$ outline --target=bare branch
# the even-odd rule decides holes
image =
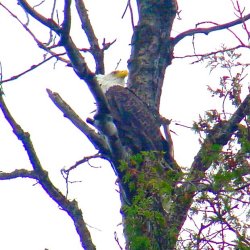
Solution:
[[[12,12],[4,5],[0,2],[0,6],[2,6],[13,18],[17,20],[19,24],[21,24],[23,28],[24,28],[37,44],[39,48],[43,49],[44,50],[53,56],[57,58],[57,59],[66,63],[69,64],[69,60],[67,60],[59,56],[60,55],[54,52],[43,43],[37,39],[33,32],[28,28],[27,24],[24,23]],[[62,55],[64,54],[59,54]],[[51,34],[50,36],[52,36]]]
[[[244,43],[240,38],[232,29],[228,28],[227,29],[228,31],[233,34],[233,35],[239,42],[242,46],[248,46],[244,44]],[[211,24],[217,26],[220,24],[210,21],[204,21],[206,22],[201,22],[196,24],[196,28],[201,25],[206,24]]]
[[[243,45],[237,45],[237,46],[229,48],[223,48],[219,50],[213,51],[208,53],[202,54],[194,54],[182,56],[174,56],[175,59],[191,58],[194,57],[202,57],[191,63],[192,64],[197,63],[203,60],[204,57],[208,57],[212,55],[214,55],[218,53],[221,53],[229,51],[236,50],[240,48],[245,48],[249,49],[249,46]],[[245,63],[244,65],[246,65]]]
[[[105,113],[109,113],[108,108],[107,102],[104,95],[101,90],[101,89],[94,76],[95,76],[89,69],[84,57],[81,54],[69,35],[68,32],[64,32],[62,28],[57,32],[61,37],[60,45],[64,47],[68,56],[70,60],[70,64],[74,69],[79,78],[85,80],[92,94],[96,101],[97,105],[97,112]],[[20,0],[20,2],[24,9],[38,21],[45,25],[53,30],[54,27],[50,27],[50,23],[51,22],[47,23],[47,19],[34,10],[28,5],[26,1]],[[69,6],[70,2],[67,2],[65,6],[65,10],[68,14],[65,14],[65,20],[64,26],[67,25],[68,20],[69,16]],[[44,46],[41,47],[45,50]],[[26,26],[23,27],[26,28]]]
[[[233,4],[235,10],[238,14],[235,15],[240,18],[244,18],[243,15],[243,14],[245,10],[245,6],[243,9],[243,10],[242,10],[240,5],[238,1],[238,0],[236,2],[237,8],[233,2],[232,0],[232,4]],[[243,23],[243,29],[246,31],[247,35],[249,41],[250,39],[250,33],[248,29],[245,20]]]
[[[242,18],[239,18],[233,21],[223,24],[207,28],[201,28],[191,29],[181,33],[174,38],[173,38],[172,42],[174,46],[184,38],[188,36],[192,36],[196,34],[202,33],[206,35],[207,35],[211,32],[217,31],[220,30],[227,29],[236,25],[241,24],[247,20],[249,20],[250,18],[250,13]]]
[[[71,0],[65,0],[64,11],[64,19],[62,25],[62,29],[65,34],[69,35],[71,26],[71,10],[70,8],[71,4]]]
[[[64,174],[67,174],[78,166],[84,163],[88,162],[92,159],[100,158],[103,156],[100,154],[96,154],[91,156],[86,156],[82,159],[78,161],[73,165],[70,167],[66,169],[65,168],[60,171]]]
[[[18,0],[18,2],[25,11],[38,21],[47,27],[55,32],[59,35],[61,34],[61,28],[54,20],[50,18],[48,19],[43,16],[39,13],[33,8],[28,4],[26,0]]]
[[[61,173],[64,179],[65,179],[66,185],[66,197],[68,196],[69,190],[69,183],[72,183],[69,179],[70,172],[78,166],[87,162],[90,165],[89,161],[94,158],[102,158],[102,156],[98,153],[96,154],[91,156],[87,156],[82,159],[78,161],[72,166],[66,169],[66,168],[61,169]],[[75,180],[74,183],[76,182]]]
[[[61,97],[58,93],[52,92],[51,90],[47,89],[48,94],[50,98],[57,107],[63,112],[64,116],[70,120],[80,131],[84,133],[94,146],[97,150],[98,150],[104,155],[109,155],[110,153],[108,147],[108,146],[104,138],[95,132],[95,130],[91,129],[74,111]]]
[[[7,180],[19,178],[29,178],[39,180],[39,176],[35,171],[31,171],[24,169],[17,169],[19,170],[15,170],[12,172],[7,173],[5,172],[0,171],[0,180]]]
[[[128,8],[129,8],[131,20],[132,29],[134,30],[135,25],[134,22],[134,17],[133,10],[131,5],[131,1],[129,0],[127,2],[127,4],[124,11],[122,15],[122,17],[123,19],[126,13]]]
[[[95,34],[93,29],[88,15],[87,10],[82,0],[75,0],[76,8],[82,24],[82,28],[84,31],[88,39],[90,46],[90,51],[94,58],[96,65],[96,74],[104,74],[105,71],[104,66],[104,55],[103,50],[99,47],[98,40]]]
[[[85,79],[87,83],[88,81],[89,83],[88,79],[90,79],[94,76],[92,72],[88,68],[84,58],[81,54],[76,46],[73,42],[71,38],[68,33],[69,31],[67,26],[67,28],[66,32],[61,28],[60,27],[54,20],[46,18],[33,9],[25,0],[19,0],[19,4],[24,8],[24,10],[38,21],[55,32],[60,36],[61,36],[61,40],[59,44],[64,47],[71,62],[71,64],[78,75],[81,79]],[[68,20],[69,16],[69,10],[68,10],[70,2],[66,1],[66,3],[65,8],[67,13],[65,14],[66,18],[64,25],[65,26]],[[25,25],[23,25],[26,30],[27,30]],[[43,44],[42,48],[45,49]],[[88,84],[91,85],[91,83]]]
[[[32,142],[31,142],[29,133],[23,131],[20,125],[16,123],[16,122],[10,113],[3,99],[2,93],[1,92],[0,99],[0,107],[3,113],[5,118],[8,122],[12,128],[13,132],[16,136],[22,143],[27,153],[31,164],[33,168],[38,174],[43,173],[43,170],[40,162],[37,156],[34,148]]]

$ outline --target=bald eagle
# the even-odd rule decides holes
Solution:
[[[140,99],[135,93],[125,86],[125,78],[128,74],[127,70],[119,71],[118,70],[106,75],[97,75],[97,80],[106,97],[113,120],[118,132],[121,141],[126,150],[133,151],[129,153],[135,154],[144,151],[160,151],[165,152],[168,160],[172,160],[170,144],[162,135],[160,129],[159,114],[151,111],[147,104]]]

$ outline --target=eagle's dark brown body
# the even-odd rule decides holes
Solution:
[[[169,152],[168,144],[162,135],[160,131],[160,125],[158,120],[156,116],[151,112],[147,106],[141,99],[128,89],[118,85],[115,85],[108,89],[105,94],[110,107],[110,110],[119,134],[122,143],[126,149],[131,149],[133,153],[138,153],[141,151],[147,151],[151,150]]]

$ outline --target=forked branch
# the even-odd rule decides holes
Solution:
[[[95,248],[91,238],[90,233],[87,227],[82,215],[82,211],[79,209],[78,204],[75,200],[71,201],[69,200],[54,186],[49,177],[47,171],[44,170],[37,155],[30,137],[29,133],[25,132],[12,116],[7,107],[4,101],[2,93],[0,95],[0,108],[3,113],[5,118],[8,122],[12,128],[13,132],[16,136],[22,143],[29,158],[29,160],[33,168],[33,171],[29,171],[17,170],[11,173],[4,173],[0,174],[0,179],[10,179],[20,177],[24,177],[33,178],[37,179],[39,183],[48,195],[70,216],[74,223],[82,245],[84,249],[94,250]]]
[[[90,52],[93,56],[96,64],[96,74],[104,74],[105,70],[104,69],[104,50],[102,50],[99,46],[98,40],[96,36],[88,15],[87,10],[83,1],[81,0],[75,0],[76,8],[78,12],[79,17],[81,21],[82,27],[86,35],[90,45]]]

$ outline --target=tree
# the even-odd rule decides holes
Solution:
[[[46,192],[72,219],[84,249],[96,249],[76,200],[71,200],[56,187],[42,165],[30,138],[29,133],[25,132],[10,113],[4,100],[4,83],[15,79],[54,58],[70,67],[78,77],[86,83],[95,100],[97,109],[93,119],[99,121],[98,131],[80,118],[74,110],[56,93],[48,89],[48,95],[53,102],[78,129],[87,137],[99,153],[91,158],[101,157],[108,160],[117,176],[121,195],[124,232],[126,240],[126,249],[213,249],[214,245],[222,249],[233,247],[237,249],[247,249],[250,245],[247,217],[242,223],[242,217],[239,213],[239,209],[245,209],[245,216],[249,216],[249,201],[247,197],[249,193],[249,128],[250,96],[246,95],[243,101],[241,94],[245,71],[248,65],[238,62],[240,55],[234,50],[249,46],[233,32],[240,44],[233,48],[226,48],[203,55],[194,54],[198,61],[207,61],[211,69],[221,66],[227,70],[228,74],[221,77],[219,88],[209,87],[209,91],[223,100],[222,111],[210,110],[193,125],[193,130],[200,134],[200,148],[190,167],[185,169],[169,156],[169,152],[156,151],[148,147],[147,151],[134,152],[132,144],[125,144],[119,130],[111,134],[106,128],[112,120],[110,106],[96,79],[96,74],[105,74],[104,53],[113,43],[104,40],[101,47],[92,26],[83,0],[75,0],[76,9],[82,28],[89,42],[90,48],[79,49],[71,35],[71,31],[74,19],[70,0],[64,0],[63,15],[55,11],[59,4],[55,0],[51,10],[51,15],[41,14],[43,5],[33,6],[25,0],[19,0],[18,3],[28,17],[26,24],[4,5],[0,4],[32,37],[40,48],[46,51],[46,57],[43,61],[20,74],[7,79],[2,79],[2,91],[0,106],[5,118],[9,123],[17,137],[22,143],[32,166],[32,170],[19,169],[12,172],[2,172],[0,178],[4,180],[22,177],[35,179]],[[186,37],[198,34],[208,34],[225,29],[231,32],[230,28],[240,24],[250,39],[247,24],[250,14],[245,16],[237,0],[234,4],[238,19],[220,25],[210,22],[207,28],[199,28],[202,24],[198,24],[196,28],[185,31],[174,37],[171,36],[172,26],[176,17],[181,17],[181,13],[175,0],[141,0],[136,2],[139,18],[136,27],[132,18],[133,34],[131,44],[131,53],[128,63],[129,74],[128,79],[128,87],[154,116],[159,130],[161,125],[165,128],[167,138],[169,121],[159,115],[160,101],[166,68],[173,62],[175,46]],[[50,31],[50,40],[47,44],[40,41],[30,28],[33,18]],[[184,225],[192,214],[203,215],[202,223],[196,225],[196,229]],[[66,181],[70,172],[79,165],[88,161],[90,157],[86,157],[70,168],[63,171]],[[84,56],[88,51],[96,63],[94,73]],[[233,112],[226,111],[225,102],[229,99],[232,103]],[[129,0],[127,6],[133,18],[134,10]],[[232,234],[232,239],[227,236],[228,231]],[[171,140],[166,140],[170,149]],[[240,70],[234,71],[237,66]]]

